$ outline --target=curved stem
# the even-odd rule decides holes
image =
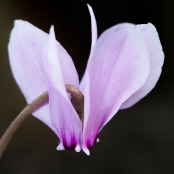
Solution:
[[[39,106],[45,101],[48,99],[49,95],[48,96],[48,91],[46,91],[25,107],[17,116],[12,122],[8,128],[5,132],[0,140],[0,159],[2,155],[7,146],[14,134],[26,118]]]

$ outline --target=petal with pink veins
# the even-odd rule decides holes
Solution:
[[[81,138],[81,142],[82,148],[85,153],[89,155],[89,150],[93,145],[99,133],[102,128],[114,115],[118,110],[123,102],[127,100],[130,96],[143,86],[149,74],[150,68],[149,56],[144,38],[142,34],[135,25],[126,23],[117,25],[107,30],[100,36],[95,45],[88,61],[87,68],[85,74],[85,88],[84,93],[85,99],[84,126],[83,133]]]
[[[146,24],[137,25],[136,28],[141,31],[145,39],[147,47],[149,53],[150,61],[150,72],[145,84],[136,92],[122,104],[121,109],[124,109],[132,106],[133,105],[148,94],[154,87],[156,84],[160,76],[162,70],[162,66],[164,62],[164,54],[162,48],[157,31],[155,27],[155,26],[150,23]]]
[[[80,143],[80,136],[82,132],[82,125],[81,121],[74,108],[68,96],[68,94],[65,88],[65,82],[63,74],[62,67],[59,60],[60,60],[60,55],[61,57],[60,51],[57,47],[57,44],[55,38],[54,29],[55,28],[51,27],[50,32],[50,34],[48,42],[48,46],[46,50],[45,54],[43,57],[43,66],[45,74],[47,78],[49,89],[49,105],[51,121],[56,128],[58,132],[58,135],[60,143],[57,149],[62,150],[66,148],[73,148],[78,151],[79,151]]]
[[[40,95],[44,92],[48,90],[48,82],[45,76],[42,65],[42,57],[47,46],[48,38],[48,34],[39,29],[28,22],[20,20],[16,20],[12,31],[10,37],[10,41],[8,46],[9,56],[10,63],[13,75],[27,102],[29,103]],[[79,84],[78,76],[72,60],[64,48],[57,42],[57,49],[59,50],[60,58],[60,63],[61,65],[65,83],[69,83],[75,85],[73,86],[78,86]],[[39,119],[47,125],[58,135],[58,133],[51,120],[49,111],[48,100],[32,114]]]
[[[94,13],[92,7],[88,4],[87,4],[89,12],[90,12],[91,20],[91,30],[92,36],[91,47],[91,51],[94,46],[97,40],[97,25]]]
[[[97,32],[97,25],[96,20],[92,7],[88,4],[87,4],[91,19],[91,46],[90,55],[92,51],[95,44],[97,40],[98,35]],[[85,75],[84,75],[81,81],[80,88],[82,92],[84,92],[85,84],[85,78],[84,80]]]

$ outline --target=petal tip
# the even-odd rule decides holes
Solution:
[[[22,24],[26,23],[26,21],[18,19],[17,19],[15,20],[14,21],[14,26],[18,25],[24,23]]]
[[[51,25],[49,32],[50,36],[51,36],[55,38],[54,25]]]
[[[50,30],[50,32],[53,32],[54,30],[54,25],[51,25]]]
[[[92,8],[88,3],[87,6],[90,11]]]

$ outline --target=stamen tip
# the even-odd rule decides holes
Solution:
[[[99,137],[98,139],[97,137],[96,142],[99,143],[100,141]]]
[[[75,148],[76,153],[77,152],[80,152],[81,150],[80,144],[79,146],[78,144]]]
[[[90,151],[86,148],[82,150],[87,154],[85,155],[90,156]]]
[[[65,150],[64,146],[62,145],[64,144],[59,144],[56,149],[56,150],[61,151]]]

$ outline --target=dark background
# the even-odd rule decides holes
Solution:
[[[106,29],[120,22],[145,23],[150,22],[154,24],[158,30],[165,54],[165,61],[161,78],[153,91],[136,105],[126,110],[119,111],[115,117],[105,127],[100,134],[100,143],[96,144],[91,150],[91,157],[86,156],[83,152],[77,153],[72,150],[68,150],[61,152],[56,152],[57,138],[51,130],[41,122],[35,118],[31,116],[25,121],[11,141],[0,161],[0,173],[5,174],[24,174],[71,173],[81,173],[85,174],[102,173],[107,173],[111,172],[125,174],[129,173],[140,174],[174,174],[174,111],[173,106],[174,91],[173,93],[174,85],[173,79],[174,71],[173,67],[174,65],[174,2],[171,0],[166,1],[140,0],[117,0],[113,1],[107,0],[94,1],[52,0],[26,1],[18,0],[0,0],[0,134],[1,136],[15,116],[26,106],[25,100],[14,80],[10,69],[8,57],[7,46],[10,32],[13,26],[14,19],[21,19],[26,20],[48,33],[50,25],[54,24],[57,39],[69,53],[74,61],[81,78],[85,69],[90,49],[91,35],[90,18],[86,3],[88,3],[93,7],[97,22],[99,35]]]

